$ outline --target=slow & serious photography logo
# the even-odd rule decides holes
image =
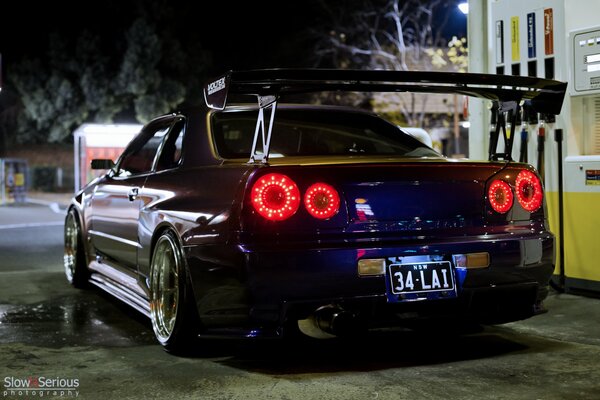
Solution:
[[[29,399],[34,398],[75,398],[79,396],[80,391],[80,382],[79,378],[51,377],[41,376],[31,376],[23,377],[7,376],[3,378],[2,397],[21,397]]]

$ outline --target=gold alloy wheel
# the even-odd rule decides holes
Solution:
[[[178,312],[180,296],[179,276],[180,270],[180,261],[177,244],[171,235],[167,234],[163,234],[158,240],[153,253],[150,282],[150,310],[153,329],[159,341],[164,344],[171,336],[174,330]]]
[[[70,283],[73,283],[76,267],[78,246],[79,228],[75,215],[71,212],[69,212],[65,221],[64,234],[64,257],[63,257],[65,272],[67,279]]]

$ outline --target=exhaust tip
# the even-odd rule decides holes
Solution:
[[[301,332],[307,336],[319,339],[325,339],[334,338],[340,336],[346,336],[356,332],[359,327],[356,315],[341,308],[335,305],[328,305],[318,308],[309,318],[298,321],[298,326]]]

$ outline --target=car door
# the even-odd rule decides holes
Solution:
[[[138,253],[138,269],[139,279],[143,282],[148,278],[151,258],[151,245],[156,226],[163,218],[156,216],[161,214],[161,205],[163,201],[179,195],[178,190],[183,186],[178,174],[183,155],[183,137],[185,133],[185,120],[182,116],[178,116],[167,134],[157,155],[153,169],[153,174],[149,175],[139,193],[144,200],[146,206],[141,212],[139,224],[139,238],[142,248]]]
[[[89,233],[92,244],[98,256],[107,261],[111,262],[132,275],[137,275],[137,257],[140,246],[138,235],[138,223],[140,210],[143,206],[144,197],[140,193],[148,176],[152,174],[153,167],[160,147],[173,121],[172,117],[166,117],[146,126],[125,150],[112,173],[108,174],[96,187],[92,195],[90,220],[91,226]]]

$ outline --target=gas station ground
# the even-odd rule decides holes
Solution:
[[[319,341],[311,340],[277,341],[203,339],[189,356],[179,357],[164,352],[154,337],[149,322],[135,311],[97,290],[75,290],[66,283],[62,269],[62,221],[69,195],[29,193],[29,205],[0,206],[0,398],[35,398],[41,396],[6,390],[6,378],[35,378],[78,379],[77,393],[46,394],[46,398],[119,399],[155,398],[166,399],[502,399],[600,399],[600,299],[552,291],[545,303],[548,312],[523,321],[486,327],[481,331],[461,336],[437,332],[376,332],[359,339]],[[2,224],[25,224],[43,220],[46,225],[35,228],[2,228]]]

